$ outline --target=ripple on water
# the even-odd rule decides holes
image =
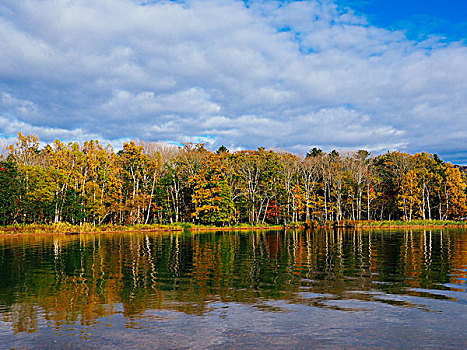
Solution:
[[[465,332],[466,316],[466,263],[467,231],[430,232],[430,244],[423,244],[425,231],[360,232],[343,230],[337,233],[332,231],[285,232],[281,231],[180,234],[119,234],[86,236],[75,238],[62,237],[3,240],[0,246],[0,259],[3,267],[0,271],[0,348],[143,348],[147,347],[174,348],[307,348],[311,347],[392,348],[464,348],[467,344]]]

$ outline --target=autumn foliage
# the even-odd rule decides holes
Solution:
[[[424,153],[413,155],[391,151],[373,158],[366,151],[325,153],[315,147],[304,157],[284,152],[263,149],[230,152],[223,146],[216,152],[209,151],[201,144],[188,144],[182,147],[158,143],[135,141],[125,143],[120,151],[116,152],[109,146],[103,146],[96,140],[66,144],[57,140],[41,149],[38,137],[19,133],[16,143],[8,146],[0,164],[0,224],[24,223],[118,224],[122,225],[185,222],[223,226],[242,223],[259,224],[285,224],[307,221],[322,222],[349,220],[373,220],[464,219],[467,214],[465,174],[458,168],[441,160],[438,156]]]

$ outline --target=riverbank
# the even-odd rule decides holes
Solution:
[[[388,229],[395,228],[393,229],[404,228],[467,228],[467,221],[439,220],[416,220],[408,221],[396,220],[374,221],[363,220],[359,221],[355,220],[343,220],[341,221],[328,221],[324,223],[319,223],[315,221],[291,223],[284,228],[289,229],[333,229],[337,228],[356,229]]]
[[[0,226],[0,236],[27,235],[61,234],[66,235],[72,235],[96,233],[134,232],[139,232],[143,231],[150,232],[202,231],[210,231],[214,230],[221,231],[252,230],[284,229],[282,225],[250,225],[244,224],[236,226],[226,226],[196,225],[189,223],[179,223],[168,225],[139,224],[126,226],[122,225],[113,225],[109,224],[101,225],[84,224],[80,225],[73,225],[65,223],[59,223],[55,224],[20,224],[4,226]]]
[[[57,223],[55,224],[20,224],[4,226],[0,226],[0,235],[13,235],[46,234],[61,234],[68,235],[92,233],[117,232],[158,231],[181,231],[184,229],[179,225],[133,225],[129,226],[119,225],[110,225],[108,224],[99,226],[85,223],[81,225],[73,225],[65,223]]]
[[[439,220],[414,220],[412,221],[363,221],[355,222],[354,227],[357,228],[463,228],[467,227],[467,221]]]
[[[420,220],[412,221],[341,221],[327,222],[326,224],[310,223],[293,223],[286,226],[282,225],[252,225],[244,224],[236,226],[226,226],[196,225],[189,223],[180,223],[169,225],[148,225],[140,224],[127,226],[106,224],[101,226],[91,224],[73,225],[65,223],[49,224],[20,224],[4,226],[0,227],[0,236],[23,235],[61,234],[68,235],[96,233],[133,232],[145,231],[150,232],[167,231],[165,232],[188,231],[194,232],[203,231],[213,231],[264,230],[299,229],[329,229],[336,228],[359,229],[386,229],[409,228],[467,228],[467,221],[462,221]]]

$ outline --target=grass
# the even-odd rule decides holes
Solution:
[[[106,224],[97,226],[89,223],[84,223],[80,225],[74,225],[67,223],[39,224],[36,224],[16,224],[4,226],[0,226],[0,234],[30,234],[53,233],[89,232],[98,232],[121,231],[137,231],[172,230],[180,230],[183,228],[178,225],[166,225],[150,224],[152,225],[139,224],[127,226],[123,225]]]
[[[258,224],[238,223],[239,224],[221,226],[201,224],[187,223],[178,222],[177,225],[181,226],[184,231],[195,230],[224,230],[247,229],[271,228],[283,227],[281,225],[261,224],[263,223]]]
[[[415,220],[409,221],[395,220],[390,221],[365,221],[355,222],[355,227],[368,227],[375,228],[382,227],[380,228],[389,227],[410,227],[414,226],[425,227],[431,227],[435,226],[444,227],[467,227],[467,221],[441,220]]]
[[[29,234],[62,233],[81,232],[79,233],[92,232],[104,232],[127,231],[173,231],[208,230],[217,230],[250,229],[259,228],[278,227],[278,225],[252,225],[244,223],[230,226],[224,226],[206,225],[178,222],[177,223],[164,225],[156,224],[115,225],[115,224],[94,225],[89,223],[84,223],[80,225],[74,225],[67,223],[39,224],[16,224],[4,226],[0,226],[0,234],[9,234],[13,235],[18,234]]]
[[[179,222],[167,225],[153,224],[117,225],[111,224],[107,224],[96,226],[89,223],[85,223],[80,225],[73,225],[66,223],[42,224],[16,224],[4,226],[0,226],[0,234],[40,234],[49,233],[92,232],[139,231],[179,231],[216,230],[253,229],[284,227],[280,225],[261,224],[255,225],[244,223],[228,226],[205,225],[189,223]],[[425,227],[467,227],[467,221],[441,220],[423,220],[403,221],[399,220],[385,221],[352,221],[346,220],[338,223],[346,226],[360,228],[380,228]],[[305,226],[305,222],[288,223],[288,228],[300,228]],[[317,224],[312,227],[329,227],[333,226],[333,222],[328,222],[324,225]]]

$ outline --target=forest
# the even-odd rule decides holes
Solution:
[[[96,140],[64,144],[60,139],[42,148],[38,136],[19,133],[16,142],[5,147],[0,159],[0,225],[40,223],[48,224],[65,222],[75,225],[86,223],[94,225],[111,224],[124,225],[186,223],[222,226],[245,224],[259,225],[272,224],[288,225],[301,222],[323,224],[335,221],[382,220],[464,220],[467,214],[466,174],[457,167],[440,159],[436,154],[418,153],[413,155],[396,151],[373,156],[365,150],[324,152],[316,147],[303,156],[282,151],[259,148],[255,150],[230,151],[222,145],[216,152],[207,150],[203,144],[189,144],[178,146],[155,142],[135,141],[126,142],[117,153],[110,145],[104,146]]]

